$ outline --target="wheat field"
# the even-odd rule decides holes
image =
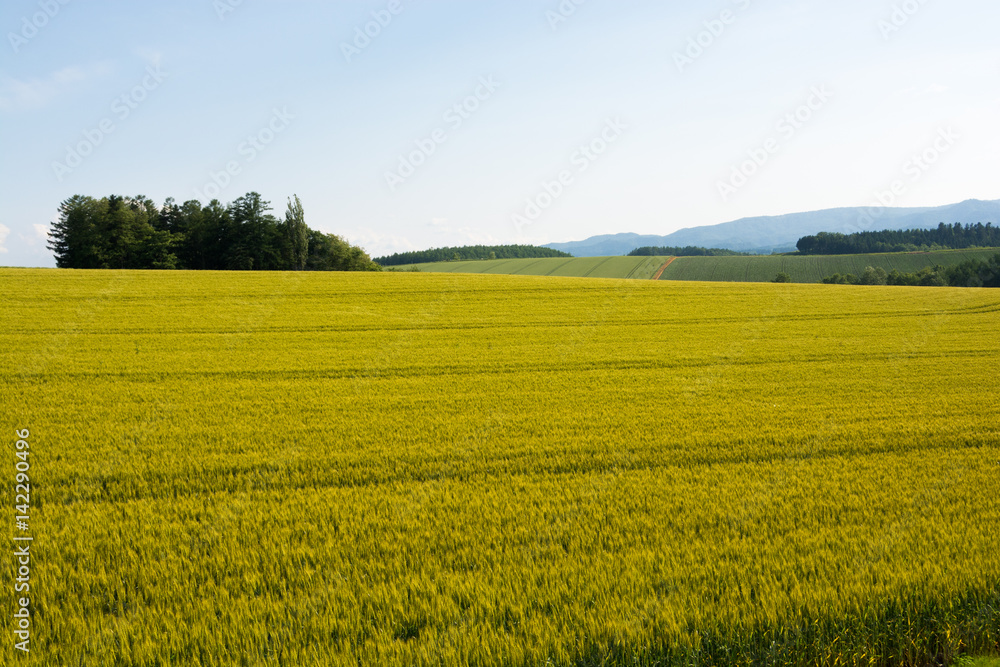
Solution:
[[[694,283],[478,275],[135,272],[0,270],[0,397],[7,440],[7,543],[18,535],[14,522],[15,429],[31,431],[31,651],[25,654],[4,642],[0,662],[11,665],[504,665],[920,665],[1000,648],[1000,383],[997,378],[1000,294],[974,289]],[[0,634],[13,638],[14,595],[7,590]],[[17,564],[10,555],[1,561],[8,590]]]

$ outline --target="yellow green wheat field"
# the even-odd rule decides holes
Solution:
[[[27,656],[13,648],[14,557],[5,556],[0,662],[10,665],[915,665],[997,650],[1000,639],[1000,396],[1000,294],[988,290],[698,283],[424,274],[251,274],[4,270],[0,272],[0,399],[4,423],[7,545],[17,533],[14,523],[15,428],[31,431],[32,641]]]

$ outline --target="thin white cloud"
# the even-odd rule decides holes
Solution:
[[[0,224],[0,253],[7,253],[8,249],[5,247],[5,243],[8,236],[11,230],[3,224]]]
[[[19,79],[7,76],[0,76],[0,110],[7,111],[35,110],[46,106],[68,90],[106,74],[112,70],[110,64],[101,62],[85,66],[72,66],[54,72],[43,78]]]
[[[432,228],[440,235],[448,237],[448,245],[457,246],[471,244],[476,245],[497,244],[501,243],[498,239],[489,233],[485,233],[481,230],[470,227],[455,227],[450,225],[448,219],[444,218],[434,218],[427,224]]]
[[[26,245],[33,246],[37,245],[40,242],[48,242],[49,226],[35,222],[32,226],[34,233],[33,235],[27,234],[18,234],[18,236]]]
[[[135,55],[141,58],[153,66],[159,65],[162,59],[162,52],[145,48],[139,48],[134,50]]]
[[[392,234],[387,234],[365,230],[354,230],[346,235],[350,242],[361,246],[373,257],[417,250],[421,249],[407,238]]]

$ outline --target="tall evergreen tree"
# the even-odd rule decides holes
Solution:
[[[99,227],[101,203],[88,196],[75,195],[61,203],[59,210],[59,219],[52,226],[47,246],[54,254],[58,268],[100,268],[104,265],[101,253],[101,231]]]
[[[304,220],[304,212],[299,196],[295,195],[289,201],[284,223],[287,268],[294,270],[302,270],[306,268],[309,252],[309,229]]]
[[[231,249],[239,243],[239,234],[228,207],[223,206],[219,200],[214,199],[201,210],[202,222],[204,228],[205,244],[203,250],[205,258],[205,268],[213,270],[223,270],[231,268],[228,264]]]
[[[284,238],[277,221],[269,212],[271,208],[269,202],[265,201],[259,193],[251,192],[230,204],[230,214],[238,235],[238,240],[231,255],[228,269],[277,270],[284,268],[282,264],[282,246]]]

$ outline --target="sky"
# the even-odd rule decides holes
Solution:
[[[564,242],[619,232],[658,234],[749,217],[849,206],[938,206],[970,199],[1000,199],[997,159],[1000,154],[1000,41],[996,37],[1000,6],[993,0],[717,0],[702,3],[635,0],[191,0],[4,0],[0,16],[0,266],[55,266],[45,237],[62,201],[76,194],[229,201],[259,191],[281,217],[291,196],[299,195],[310,227],[342,235],[374,256],[448,245]]]

